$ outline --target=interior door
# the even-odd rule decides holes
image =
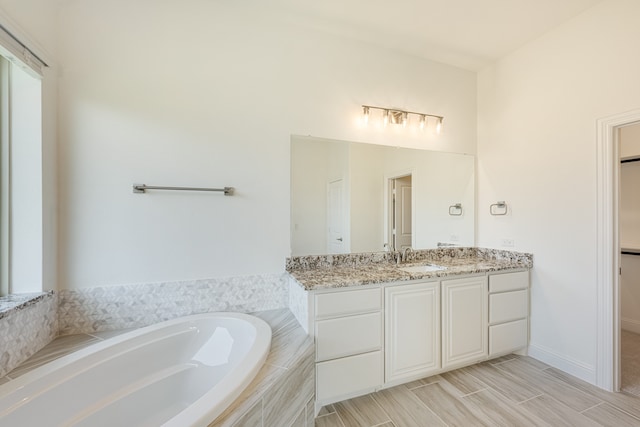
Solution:
[[[333,181],[328,184],[327,199],[327,245],[328,253],[334,254],[347,252],[344,237],[344,225],[345,215],[343,201],[344,184],[342,179]]]
[[[393,215],[394,221],[395,239],[394,246],[396,250],[402,250],[412,245],[412,200],[411,196],[412,190],[412,177],[410,175],[394,179],[394,187],[395,191],[394,204],[394,211]]]

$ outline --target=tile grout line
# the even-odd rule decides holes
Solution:
[[[346,425],[342,419],[338,411],[337,412],[337,409],[335,413],[341,425],[341,427],[345,427]],[[327,415],[329,415],[328,413]]]
[[[520,402],[516,402],[516,405],[520,405],[524,403],[528,402],[532,400],[540,397],[544,395],[544,393],[540,393],[542,394],[539,394],[530,398],[524,400]]]
[[[601,402],[604,404],[607,404],[619,411],[635,419],[640,421],[640,417],[630,413],[624,409],[618,406],[611,402],[605,401]]]
[[[424,386],[417,387],[409,391],[417,398],[417,399],[419,403],[420,404],[435,416],[437,419],[441,421],[443,425],[448,427],[449,425],[434,411],[423,401],[414,394],[412,390],[414,390],[421,387],[424,387],[435,384],[440,382],[441,381],[436,381],[436,382],[428,384],[422,385]]]
[[[600,400],[602,399],[600,399],[592,395],[592,394],[582,390],[579,388],[561,379],[559,379],[563,385],[567,386],[572,389],[579,395],[584,395],[593,397]],[[543,373],[548,376],[551,377],[550,380],[555,381],[556,378],[552,375],[543,371],[552,368],[551,366],[548,368],[543,369],[545,370],[537,370],[541,373]],[[501,371],[509,375],[513,375],[514,377],[516,376],[506,371],[502,370]]]
[[[422,384],[412,388],[406,388],[410,391],[416,390],[416,389],[428,386],[435,384],[437,384],[441,382],[440,380],[426,384]]]
[[[602,405],[606,403],[605,401],[602,401],[597,404],[585,409],[581,411],[579,411],[579,413],[584,415],[584,413],[590,410]]]
[[[371,398],[371,399],[378,408],[387,416],[388,419],[389,420],[382,423],[375,425],[377,426],[382,425],[388,422],[393,422],[390,416],[384,409],[377,401],[374,396],[376,395],[372,393]]]
[[[479,390],[459,396],[459,398],[465,398],[481,392],[487,390],[487,387],[486,387]]]

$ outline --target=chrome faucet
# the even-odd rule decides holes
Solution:
[[[384,246],[395,260],[396,265],[400,264],[402,260],[402,253],[399,251],[395,250],[391,244],[385,243]]]
[[[403,251],[402,252],[402,262],[407,262],[408,258],[408,253],[409,255],[412,251],[412,248],[410,247],[405,247]]]

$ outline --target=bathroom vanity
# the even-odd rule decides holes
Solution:
[[[296,317],[314,338],[316,345],[316,410],[325,405],[525,349],[528,343],[529,289],[529,270],[532,265],[532,255],[475,248],[448,248],[414,252],[407,263],[396,265],[391,256],[358,254],[317,257],[299,257],[288,260],[287,268],[292,278],[293,298],[298,298]]]

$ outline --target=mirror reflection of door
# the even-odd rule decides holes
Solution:
[[[328,253],[335,254],[348,253],[344,239],[345,208],[343,205],[343,200],[344,184],[342,179],[328,183],[327,198],[327,245]]]
[[[389,241],[395,250],[401,251],[412,245],[412,175],[405,175],[407,176],[396,177],[389,180],[390,199],[388,205],[390,210],[389,214],[390,226],[388,227],[390,234]]]

